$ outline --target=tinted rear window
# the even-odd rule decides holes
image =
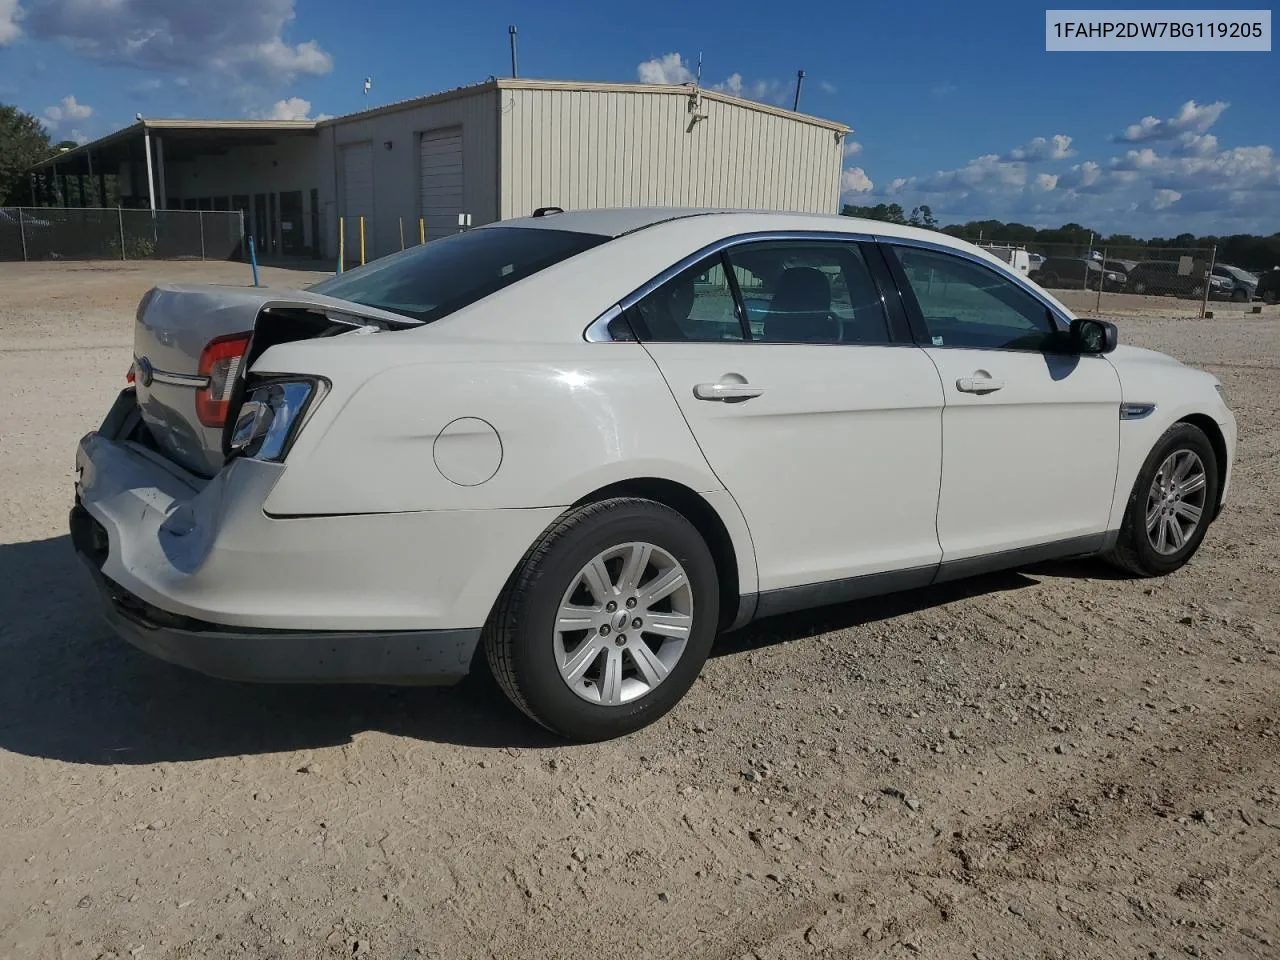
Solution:
[[[313,292],[408,316],[426,322],[438,320],[511,284],[607,241],[607,236],[545,229],[493,227],[466,232],[443,238],[386,257],[308,288]]]

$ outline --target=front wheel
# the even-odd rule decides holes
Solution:
[[[683,515],[657,502],[634,498],[616,498],[576,508],[563,515],[528,552],[504,590],[485,629],[484,640],[489,666],[508,697],[528,716],[554,732],[573,740],[594,741],[623,735],[655,721],[673,707],[691,687],[709,654],[719,619],[719,588],[714,558],[696,529]]]
[[[1109,561],[1134,574],[1144,577],[1165,575],[1182,567],[1200,546],[1216,507],[1220,481],[1216,457],[1207,437],[1199,428],[1187,423],[1177,423],[1164,433],[1153,449],[1138,476],[1129,498],[1117,543],[1107,557]]]

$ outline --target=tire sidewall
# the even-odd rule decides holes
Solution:
[[[696,529],[682,515],[658,503],[633,501],[618,505],[603,516],[576,526],[559,539],[530,573],[534,580],[518,613],[513,658],[522,693],[530,709],[543,724],[558,732],[580,740],[606,739],[624,734],[655,721],[673,707],[684,695],[696,679],[710,651],[718,625],[719,591],[716,566],[709,550]],[[560,602],[571,581],[592,558],[614,545],[641,540],[662,548],[678,560],[689,578],[693,595],[694,625],[685,649],[674,669],[652,693],[616,707],[592,704],[571,691],[559,673],[554,650],[554,626]]]
[[[1206,533],[1217,506],[1220,484],[1217,460],[1211,443],[1200,429],[1190,424],[1180,423],[1173,426],[1162,436],[1144,463],[1131,493],[1121,533],[1122,538],[1142,569],[1150,575],[1161,575],[1173,572],[1183,566],[1198,549]],[[1173,554],[1159,554],[1149,542],[1146,527],[1146,505],[1150,487],[1162,463],[1179,448],[1196,452],[1204,466],[1206,478],[1206,494],[1203,514],[1198,525],[1182,548]]]

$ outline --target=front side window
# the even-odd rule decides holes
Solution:
[[[609,240],[607,236],[541,228],[490,227],[449,236],[397,253],[311,286],[313,292],[396,313],[426,322],[438,320],[501,289]]]
[[[898,246],[888,246],[889,256],[896,256],[919,307],[932,345],[988,349],[1044,350],[1056,340],[1056,326],[1047,307],[1035,297],[1009,279],[988,268],[949,254]]]

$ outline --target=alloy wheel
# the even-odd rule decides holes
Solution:
[[[573,579],[561,599],[554,630],[554,655],[562,679],[578,697],[601,706],[618,706],[649,694],[666,679],[685,651],[693,629],[693,595],[691,581],[679,561],[663,548],[642,541],[616,545],[596,555]]]
[[[1186,448],[1173,451],[1162,463],[1151,484],[1146,505],[1146,527],[1149,543],[1156,552],[1166,556],[1179,552],[1193,535],[1202,518],[1206,506],[1207,480],[1204,464],[1197,453]]]

